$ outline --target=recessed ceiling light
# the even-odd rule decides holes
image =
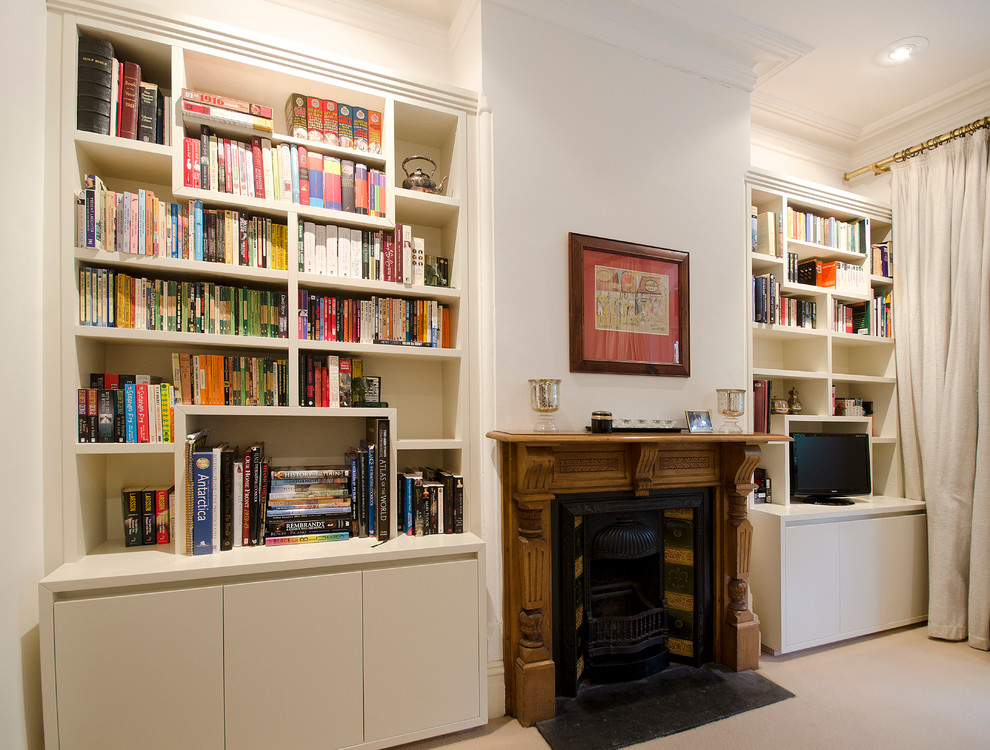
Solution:
[[[877,62],[882,65],[895,65],[916,57],[927,49],[929,41],[925,36],[912,36],[894,42],[886,46],[877,56]]]

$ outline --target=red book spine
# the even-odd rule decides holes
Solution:
[[[322,102],[319,98],[311,97],[307,97],[307,140],[324,143],[323,128],[324,130],[324,107]]]
[[[189,187],[194,187],[193,168],[193,143],[198,141],[189,137],[184,137],[183,172],[183,185]],[[196,172],[199,172],[199,163],[195,162]]]
[[[337,103],[330,100],[322,100],[323,122],[323,142],[333,145],[338,145],[337,110]]]
[[[148,443],[150,439],[148,388],[147,384],[136,384],[136,391],[137,443]]]
[[[252,157],[254,173],[254,194],[256,198],[265,198],[264,173],[261,145],[261,138],[255,135],[252,139]]]
[[[169,490],[165,488],[155,488],[156,510],[157,544],[168,544],[170,540],[169,535],[169,505],[168,500]]]
[[[232,145],[230,139],[224,139],[225,182],[225,190],[229,194],[234,193],[233,184],[233,176]]]
[[[137,134],[139,92],[141,77],[141,71],[140,66],[132,62],[123,62],[121,109],[121,115],[119,119],[120,131],[120,137],[136,140]]]

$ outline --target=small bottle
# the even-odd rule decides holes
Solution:
[[[609,433],[612,431],[612,415],[610,411],[592,411],[591,432],[596,434]]]

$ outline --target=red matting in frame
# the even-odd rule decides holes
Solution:
[[[688,296],[689,292],[687,252],[572,234],[570,238],[571,371],[682,376],[689,376]]]

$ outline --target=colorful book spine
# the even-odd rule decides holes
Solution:
[[[213,548],[213,454],[212,450],[200,450],[193,453],[192,487],[193,491],[193,517],[186,522],[192,524],[192,555],[212,554]]]

